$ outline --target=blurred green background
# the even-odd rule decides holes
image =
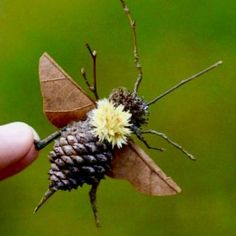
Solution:
[[[235,80],[236,50],[236,4],[234,0],[222,1],[218,0],[198,1],[129,0],[128,4],[137,22],[138,40],[144,74],[144,79],[139,92],[148,100],[159,94],[182,79],[197,72],[220,59],[225,62],[222,66],[162,100],[151,108],[150,127],[164,132],[197,156],[197,162],[191,162],[177,150],[156,137],[149,137],[150,143],[168,148],[166,152],[147,151],[160,167],[182,187],[183,192],[177,196],[167,197],[150,197],[136,192],[128,182],[108,179],[102,182],[98,194],[98,204],[103,228],[96,229],[87,196],[88,186],[70,193],[59,192],[34,216],[32,212],[48,185],[47,174],[49,166],[47,155],[51,147],[44,148],[36,162],[25,171],[0,183],[0,235],[59,235],[182,235],[236,235],[236,209],[235,205],[236,193],[236,175],[235,171],[236,155],[236,114],[235,103],[236,99]],[[87,41],[98,51],[98,88],[101,96],[107,96],[113,87],[124,86],[132,89],[136,74],[133,64],[129,27],[118,0],[114,1],[104,0],[97,1],[93,0],[0,0],[0,124],[15,121],[24,121],[33,126],[43,138],[55,130],[44,116],[38,78],[38,59],[45,50],[83,87],[85,87],[80,75],[80,67],[85,67],[91,77],[91,60],[84,45]]]

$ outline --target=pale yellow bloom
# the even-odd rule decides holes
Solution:
[[[113,103],[107,99],[97,101],[97,108],[93,110],[90,114],[91,124],[93,128],[92,132],[98,137],[100,142],[105,140],[112,144],[113,148],[116,144],[119,149],[122,145],[127,143],[127,137],[130,136],[131,132],[130,128],[131,124],[130,123],[131,113],[127,111],[124,111],[124,106],[122,105],[115,107]]]

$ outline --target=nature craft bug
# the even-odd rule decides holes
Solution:
[[[89,195],[97,226],[99,225],[96,206],[96,192],[100,181],[106,175],[115,178],[127,179],[141,192],[151,195],[170,195],[175,194],[181,191],[177,184],[170,178],[166,176],[162,170],[152,161],[144,151],[131,140],[130,135],[135,134],[147,147],[163,151],[163,149],[149,146],[144,137],[145,134],[154,134],[160,136],[181,151],[191,159],[195,158],[179,145],[168,138],[165,134],[152,130],[142,130],[143,125],[147,123],[148,110],[149,106],[181,86],[205,73],[223,63],[220,61],[200,72],[181,82],[149,102],[145,102],[138,94],[138,89],[143,76],[142,69],[139,58],[136,35],[136,27],[135,23],[132,19],[129,9],[123,0],[120,0],[124,10],[128,18],[132,31],[134,56],[134,60],[138,75],[133,91],[129,91],[124,88],[120,88],[113,90],[108,99],[104,99],[100,100],[97,92],[96,77],[96,51],[91,50],[89,44],[87,47],[93,60],[93,86],[89,83],[84,69],[80,70],[84,79],[89,88],[94,94],[97,104],[64,72],[48,54],[44,53],[40,59],[39,67],[41,88],[43,97],[44,107],[44,112],[51,123],[61,129],[44,140],[35,142],[36,148],[41,149],[56,138],[54,149],[50,154],[51,168],[49,172],[50,185],[48,190],[35,210],[35,213],[44,202],[58,190],[70,190],[86,183],[92,186]]]

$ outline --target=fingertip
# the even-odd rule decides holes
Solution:
[[[29,151],[22,158],[17,161],[13,163],[12,163],[5,168],[1,171],[0,172],[0,180],[2,180],[16,174],[24,169],[34,161],[38,156],[38,152],[35,148],[34,145],[32,145]]]
[[[33,128],[27,124],[22,122],[14,122],[4,125],[0,126],[0,170],[1,174],[0,179],[7,177],[16,173],[23,169],[34,160],[38,157],[38,152],[35,148],[34,144],[34,140],[39,140],[39,136]]]

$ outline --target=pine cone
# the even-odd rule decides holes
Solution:
[[[104,178],[105,173],[109,171],[111,167],[112,154],[112,150],[110,145],[106,143],[100,143],[96,137],[91,133],[91,127],[88,119],[85,121],[75,122],[69,125],[58,140],[57,139],[54,146],[54,150],[50,152],[49,157],[51,163],[51,167],[49,173],[49,179],[51,182],[48,188],[55,191],[60,190],[70,190],[79,186],[81,186],[85,183],[92,185],[99,182],[100,180]]]
[[[124,107],[124,111],[128,111],[132,114],[131,121],[131,122],[134,126],[139,127],[142,125],[147,123],[148,106],[146,104],[141,97],[139,97],[135,94],[130,92],[125,88],[120,88],[113,90],[109,98],[114,104],[118,106],[118,105],[122,104]]]

